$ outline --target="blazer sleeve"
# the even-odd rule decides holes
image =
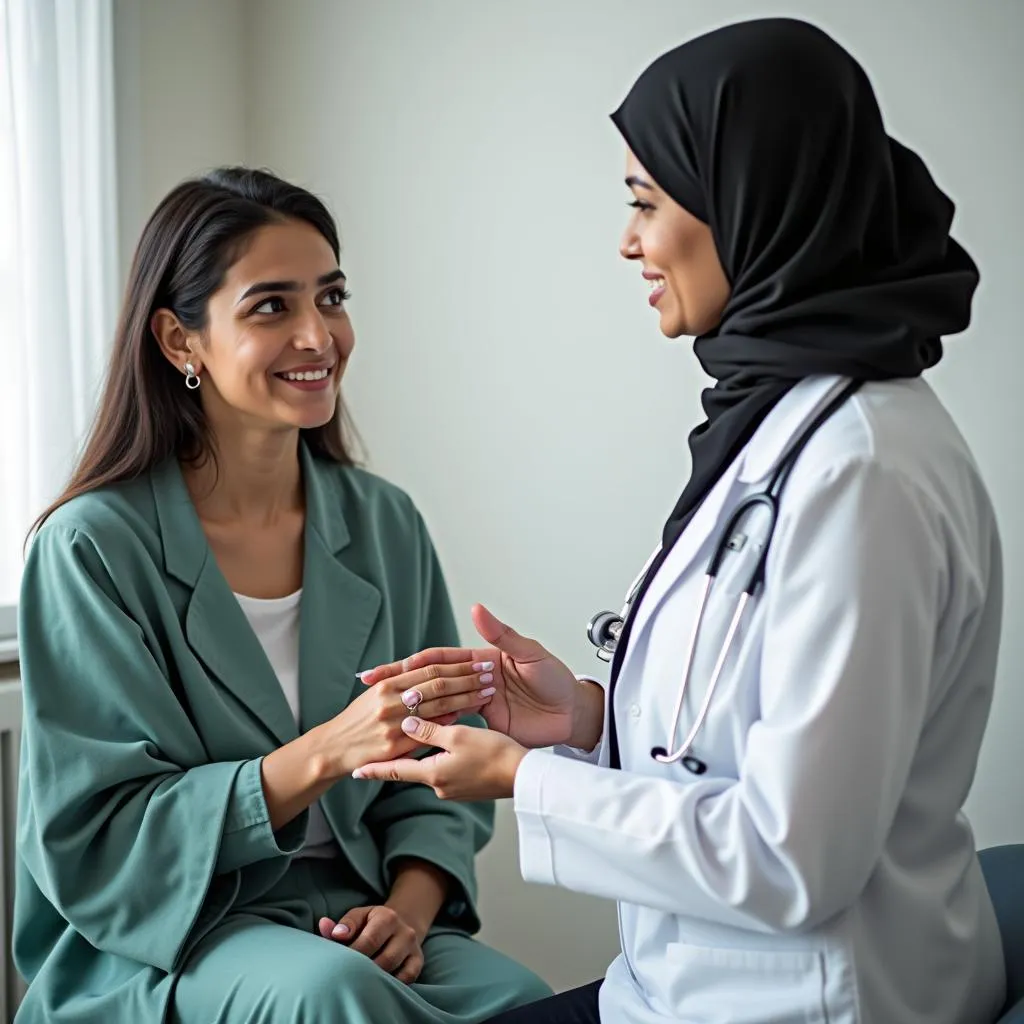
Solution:
[[[933,675],[934,644],[947,587],[947,556],[937,511],[897,471],[852,459],[834,466],[781,524],[769,561],[764,639],[758,682],[762,714],[749,731],[737,778],[704,776],[683,781],[597,767],[533,751],[523,760],[514,788],[524,878],[733,926],[766,931],[799,931],[814,927],[854,903],[874,868],[901,801],[926,717]]]
[[[35,538],[24,572],[19,626],[24,704],[19,852],[36,885],[69,924],[97,948],[169,971],[181,961],[194,939],[215,923],[232,902],[239,883],[235,870],[259,860],[295,852],[303,844],[308,816],[305,812],[275,834],[270,825],[261,782],[260,759],[210,763],[187,712],[146,641],[139,615],[128,614],[113,572],[98,545],[81,530],[48,523]]]
[[[491,838],[494,825],[494,805],[492,801],[458,803],[441,801],[429,787],[409,783],[386,783],[366,812],[365,820],[382,851],[385,882],[389,888],[393,884],[395,862],[403,858],[413,858],[432,863],[452,877],[449,897],[440,914],[438,923],[453,925],[471,933],[479,930],[480,922],[476,906],[477,888],[474,863],[476,854]],[[417,513],[420,607],[421,612],[415,649],[406,653],[434,646],[459,646],[459,637],[440,563],[424,523]],[[472,715],[462,718],[462,724],[486,728],[481,716]]]

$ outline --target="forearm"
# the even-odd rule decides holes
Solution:
[[[324,749],[318,729],[314,729],[265,756],[262,762],[261,780],[272,827],[276,831],[291,821],[317,800],[341,777],[344,769],[333,762]]]
[[[576,695],[573,716],[572,731],[568,742],[569,746],[589,752],[593,750],[600,740],[603,733],[605,709],[605,695],[602,687],[590,680],[581,680]]]
[[[386,904],[394,910],[416,931],[418,939],[422,942],[448,895],[450,882],[450,877],[445,871],[423,860],[409,858],[396,861],[394,882]]]

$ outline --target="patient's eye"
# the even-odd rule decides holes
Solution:
[[[278,296],[272,296],[259,304],[250,311],[251,314],[270,314],[283,312],[286,308],[283,299]]]
[[[331,306],[340,307],[343,303],[351,298],[351,294],[348,290],[341,287],[336,287],[329,290],[324,296],[321,304]]]

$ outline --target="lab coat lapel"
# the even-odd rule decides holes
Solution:
[[[298,734],[294,719],[275,673],[213,556],[176,461],[172,459],[153,472],[152,480],[167,572],[191,589],[184,625],[187,642],[209,673],[237,697],[241,703],[264,727],[272,740],[282,744],[296,738]]]
[[[356,572],[352,564],[360,549],[353,547],[344,514],[346,497],[340,483],[337,467],[316,462],[303,445],[302,456],[307,501],[303,587],[300,620],[300,705],[303,730],[334,717],[349,703],[356,685],[356,672],[375,666],[364,663],[364,655],[382,604],[380,591]]]
[[[743,486],[743,494],[767,487],[773,471],[807,423],[847,383],[846,379],[830,375],[805,379],[795,386],[771,411],[748,444],[719,479],[677,541],[648,590],[639,608],[631,630],[631,637],[619,674],[624,673],[642,635],[661,603],[679,579],[692,569],[695,558],[702,559],[700,567],[702,574],[712,546],[718,538],[727,497],[734,495],[738,484]],[[740,497],[733,496],[730,508]]]
[[[638,641],[660,605],[678,579],[690,569],[696,559],[713,541],[717,535],[719,519],[727,496],[733,488],[743,457],[742,452],[716,483],[694,515],[672,548],[648,589],[637,611],[631,630],[630,639],[620,669],[620,678],[627,672],[629,663],[638,646]]]

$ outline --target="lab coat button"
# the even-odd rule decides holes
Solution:
[[[632,718],[636,719],[640,717],[641,713],[641,709],[638,703],[634,703],[630,705],[629,712]]]

